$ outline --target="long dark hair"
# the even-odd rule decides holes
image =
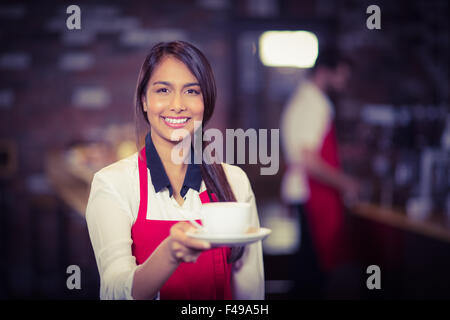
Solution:
[[[204,106],[202,129],[212,116],[214,111],[217,91],[213,72],[209,62],[201,51],[189,43],[182,41],[174,41],[172,42],[162,42],[154,45],[146,57],[140,71],[135,96],[135,108],[138,150],[139,150],[140,124],[142,118],[149,124],[146,114],[143,107],[143,100],[145,97],[149,80],[154,70],[164,56],[170,55],[174,57],[185,64],[199,82],[203,98]],[[235,197],[223,169],[222,165],[218,163],[207,164],[202,156],[202,162],[201,166],[202,178],[205,183],[208,194],[211,200],[214,193],[218,201],[236,201]],[[242,249],[237,250],[232,249],[232,260],[237,259],[242,253]],[[202,142],[202,155],[206,144]]]
[[[162,42],[155,45],[147,56],[141,68],[138,81],[135,98],[135,102],[137,121],[142,117],[149,123],[143,107],[143,102],[147,89],[148,82],[155,68],[164,56],[170,55],[178,59],[186,65],[199,82],[202,93],[204,105],[204,111],[202,127],[209,121],[213,113],[215,107],[216,93],[216,87],[213,73],[209,63],[203,53],[192,45],[186,42],[180,41],[176,41],[166,43]],[[224,172],[221,164],[208,164],[202,159],[201,170],[202,168],[202,176],[209,194],[214,193],[219,201],[236,201],[235,197],[232,191]],[[202,149],[207,145],[203,144]]]

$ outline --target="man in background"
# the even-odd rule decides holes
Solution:
[[[307,79],[302,81],[290,99],[281,117],[281,133],[284,152],[288,167],[282,182],[282,199],[299,214],[300,228],[300,248],[297,254],[295,269],[295,284],[294,293],[297,298],[323,298],[323,290],[330,274],[347,258],[348,248],[343,231],[343,212],[342,197],[352,200],[356,199],[358,190],[358,182],[340,170],[335,127],[335,111],[330,96],[341,93],[345,90],[351,73],[351,62],[328,49],[319,53],[316,63]]]

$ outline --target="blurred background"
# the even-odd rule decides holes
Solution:
[[[355,61],[349,90],[334,99],[340,155],[343,170],[362,181],[361,202],[345,212],[346,223],[356,252],[354,262],[333,274],[326,298],[361,299],[450,298],[450,160],[449,45],[448,0],[387,1],[271,0],[80,1],[75,2],[55,1],[2,1],[0,7],[0,225],[0,299],[99,299],[99,277],[84,217],[91,179],[95,171],[136,151],[133,99],[139,69],[150,47],[158,41],[186,40],[199,47],[212,63],[218,87],[218,101],[209,128],[279,129],[280,113],[309,67],[277,66],[261,60],[261,37],[266,31],[301,30],[312,33],[321,45],[333,45]],[[288,214],[280,199],[280,184],[284,168],[282,153],[278,175],[260,176],[260,165],[244,165],[255,192],[262,225],[274,232],[263,242],[267,299],[292,299],[292,274],[286,271],[300,245],[294,216]],[[367,266],[375,264],[381,268],[381,291],[366,288]],[[73,3],[81,8],[81,30],[68,30],[66,9]],[[381,29],[368,30],[366,8],[374,3],[381,8]],[[67,290],[68,265],[78,265],[81,270],[81,290]],[[269,44],[269,50],[281,49]]]

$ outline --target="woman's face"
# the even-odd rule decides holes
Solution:
[[[185,129],[180,132],[188,132],[191,136],[194,131],[194,121],[202,121],[203,117],[204,107],[203,98],[199,82],[184,63],[172,56],[165,56],[160,62],[154,70],[151,77],[148,82],[146,95],[143,102],[151,128],[152,137],[154,141],[160,138],[172,142],[176,142],[180,140],[180,134],[172,137],[174,130],[181,129]],[[186,134],[181,136],[183,139]]]

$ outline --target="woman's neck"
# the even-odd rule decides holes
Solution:
[[[168,167],[175,170],[180,169],[178,170],[184,171],[187,167],[186,161],[177,162],[179,161],[174,161],[172,153],[174,149],[179,142],[175,142],[169,141],[161,137],[156,134],[152,134],[151,137],[154,145],[163,164],[166,168]],[[189,155],[181,154],[183,160]]]
[[[162,162],[164,168],[173,190],[173,196],[180,206],[183,206],[184,200],[180,194],[180,190],[181,190],[188,165],[183,160],[179,163],[174,161],[172,157],[172,150],[177,144],[176,142],[172,142],[164,139],[156,134],[151,136],[154,145]],[[187,155],[182,155],[185,157],[181,158],[184,160]]]

